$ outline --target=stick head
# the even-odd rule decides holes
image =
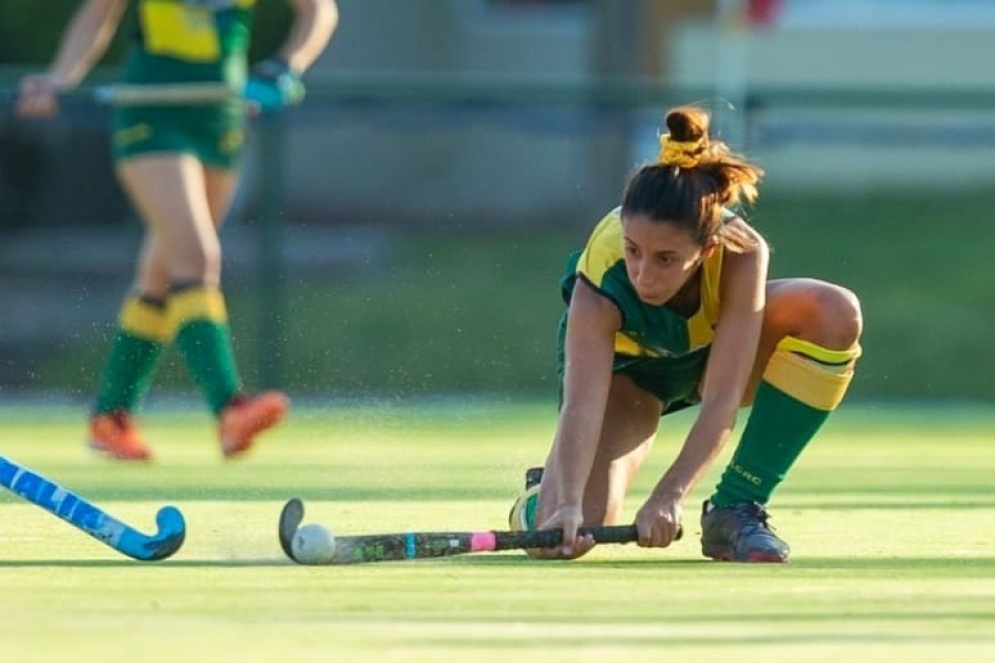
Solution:
[[[156,534],[149,536],[127,527],[115,547],[121,552],[135,559],[143,561],[157,561],[165,559],[174,554],[182,545],[185,539],[186,527],[182,513],[176,508],[172,506],[164,506],[157,514],[156,519],[158,530]]]
[[[297,561],[293,551],[293,540],[304,515],[304,506],[302,502],[299,498],[291,498],[284,506],[281,513],[278,532],[281,546],[285,554],[292,560]]]
[[[157,514],[156,519],[159,531],[156,537],[159,544],[154,546],[155,552],[153,559],[164,559],[178,550],[185,540],[186,526],[181,512],[173,506],[164,506]]]

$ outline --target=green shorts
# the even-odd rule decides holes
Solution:
[[[113,118],[112,153],[115,160],[153,153],[180,153],[191,154],[207,165],[227,169],[237,168],[245,140],[245,111],[226,103],[217,106],[183,107],[131,107],[116,109]]]
[[[698,389],[706,367],[710,347],[705,347],[683,356],[652,358],[615,354],[613,364],[613,372],[627,375],[641,388],[657,398],[664,404],[664,415],[698,404],[700,400]],[[557,369],[560,386],[560,401],[562,405],[565,358],[565,341],[567,314],[561,317],[558,332]]]

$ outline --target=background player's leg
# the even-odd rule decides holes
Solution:
[[[228,324],[226,303],[220,288],[221,249],[216,227],[228,206],[236,184],[235,174],[212,169],[209,174],[197,159],[184,155],[154,155],[127,160],[118,168],[121,178],[143,217],[165,247],[174,291],[169,300],[169,314],[175,330],[175,341],[189,369],[204,394],[208,405],[220,420],[222,449],[227,456],[247,449],[255,433],[276,423],[287,409],[286,399],[281,395],[259,400],[242,397],[242,383],[237,367]]]
[[[123,303],[118,318],[118,326],[106,359],[98,387],[96,400],[89,422],[89,446],[116,458],[127,460],[146,460],[151,458],[151,453],[140,434],[134,420],[134,414],[148,393],[162,354],[172,337],[167,308],[170,279],[164,249],[154,233],[148,231],[139,255],[134,287]]]

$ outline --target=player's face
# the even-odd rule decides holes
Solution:
[[[697,243],[689,231],[671,223],[652,220],[643,215],[632,215],[624,218],[624,251],[627,274],[641,301],[647,304],[659,306],[665,304],[673,298],[693,275],[703,259],[704,248]]]

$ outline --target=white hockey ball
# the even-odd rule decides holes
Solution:
[[[332,560],[335,548],[335,541],[333,535],[324,527],[318,524],[308,524],[298,529],[292,540],[292,550],[295,560],[304,564],[327,564]]]

